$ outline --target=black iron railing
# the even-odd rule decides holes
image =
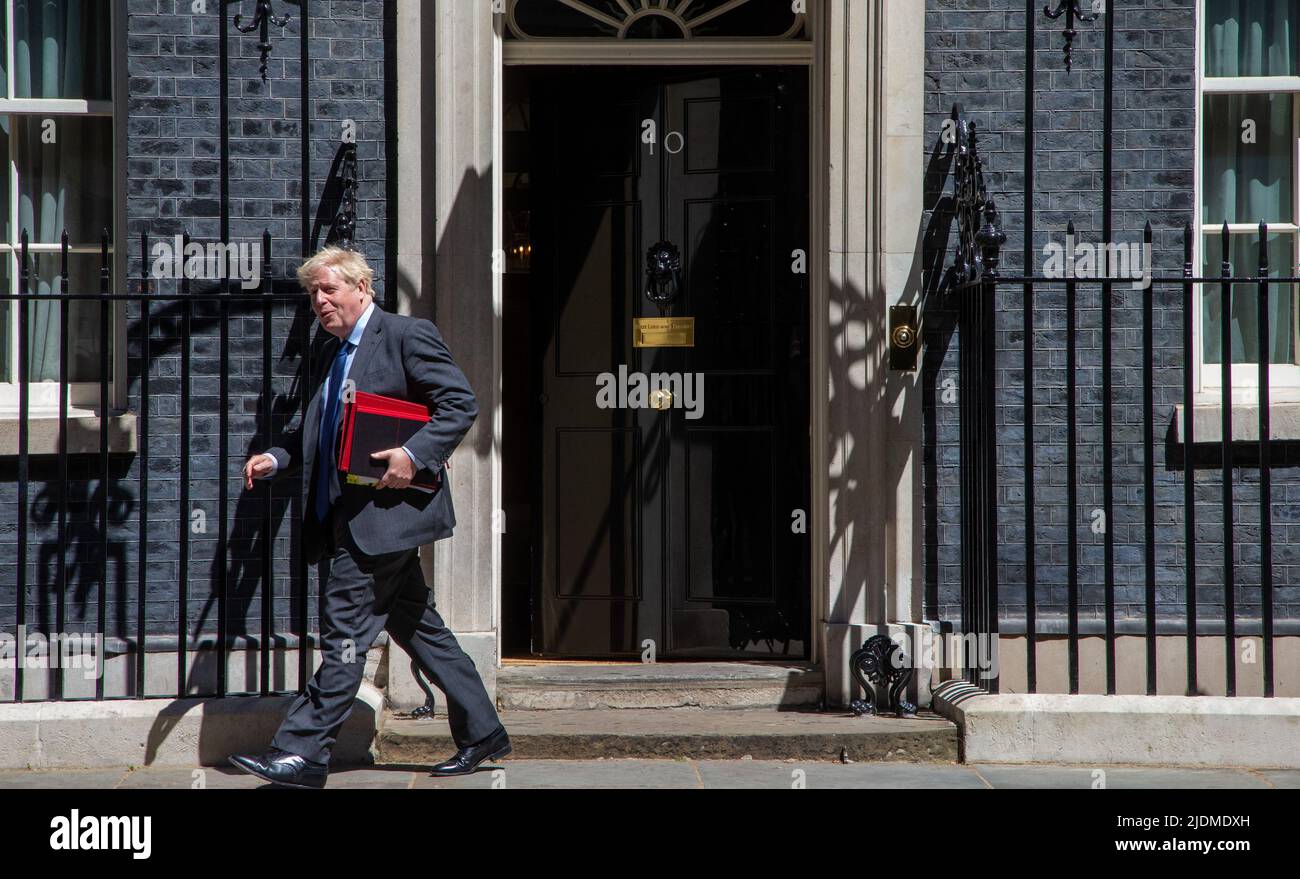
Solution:
[[[111,252],[107,232],[102,239],[97,291],[71,289],[67,234],[63,235],[56,293],[33,293],[32,254],[24,231],[20,253],[18,293],[0,292],[0,303],[8,303],[17,325],[17,511],[14,580],[0,583],[0,611],[19,633],[28,629],[47,637],[64,633],[74,604],[79,620],[121,645],[113,651],[131,661],[126,692],[107,695],[103,673],[96,680],[94,699],[208,695],[276,695],[292,691],[273,686],[272,658],[276,647],[297,647],[298,685],[306,684],[311,666],[307,564],[294,550],[291,561],[275,558],[275,542],[282,523],[273,511],[298,505],[297,485],[275,488],[267,481],[250,493],[261,505],[243,508],[241,531],[232,537],[230,483],[244,456],[231,459],[231,371],[239,371],[244,411],[256,407],[260,426],[248,442],[259,450],[274,444],[277,427],[298,411],[313,349],[309,305],[295,284],[272,285],[271,235],[261,237],[260,284],[250,291],[229,277],[196,285],[187,275],[176,279],[172,295],[157,293],[149,237],[140,239],[141,268],[136,292],[113,292]],[[195,637],[191,608],[192,451],[198,418],[215,419],[217,448],[216,543],[204,616],[216,615],[216,637]],[[89,455],[69,449],[69,313],[74,302],[99,303],[98,451]],[[58,439],[52,468],[42,462],[40,478],[34,480],[33,459],[47,463],[49,451],[31,449],[30,309],[37,302],[57,302],[59,316]],[[125,555],[109,545],[122,536],[109,514],[124,476],[109,439],[114,403],[109,390],[115,380],[138,386],[132,499],[137,513],[133,574],[123,577]],[[42,546],[42,560],[53,554],[52,608],[32,625],[29,575],[32,486],[43,484],[53,503],[55,547]],[[178,401],[179,438],[174,471],[154,459],[151,441],[170,442],[151,428],[151,383],[166,380]],[[177,686],[171,694],[146,687],[147,643],[174,642]],[[258,646],[256,687],[234,694],[227,678],[229,652],[239,639]],[[152,514],[151,479],[160,467],[175,489],[175,517],[164,519]],[[155,332],[162,324],[176,329],[168,355],[179,355],[177,371],[156,369]],[[217,329],[215,350],[204,354],[202,376],[195,374],[195,320],[199,311],[206,330]],[[260,630],[255,636],[229,614],[235,593],[241,610],[251,610],[251,593],[260,588]],[[277,399],[273,384],[276,359],[298,359],[290,397]],[[235,339],[242,364],[260,344],[260,377],[232,368],[232,317],[240,320]],[[158,583],[150,568],[160,544],[180,571],[176,583]],[[215,687],[193,685],[190,653],[209,655]],[[40,673],[49,675],[48,701],[66,698],[62,663]],[[109,356],[125,343],[135,365],[116,377]],[[90,524],[72,528],[69,502],[86,497]],[[134,619],[108,618],[110,594],[118,608],[127,606],[129,586],[134,585]],[[113,312],[120,307],[139,311],[122,333],[114,333]],[[276,306],[293,313],[289,340],[275,330]],[[23,700],[26,669],[20,660],[12,672],[14,700]],[[216,382],[215,407],[208,392],[196,403],[195,378]],[[169,623],[150,611],[174,600],[176,617]],[[276,603],[288,602],[288,633],[277,624]],[[231,558],[239,558],[240,576],[232,579]],[[116,558],[117,579],[110,583],[110,558]],[[94,564],[69,564],[75,558],[95,557]],[[255,405],[247,388],[260,381]],[[89,534],[97,545],[93,551],[83,545]],[[74,587],[70,573],[74,566],[80,580]],[[94,591],[94,605],[83,599]]]
[[[976,126],[967,120],[957,107],[953,112],[955,201],[959,242],[953,268],[953,287],[959,294],[960,454],[962,539],[961,544],[962,631],[995,642],[998,634],[996,449],[997,445],[995,364],[996,360],[995,301],[1000,249],[1007,237],[997,228],[997,209],[986,188]],[[969,664],[965,672],[970,683],[978,682],[996,692],[999,681]]]
[[[1143,635],[1147,692],[1169,691],[1169,682],[1158,680],[1157,632],[1184,634],[1187,694],[1201,693],[1207,677],[1198,666],[1197,643],[1222,635],[1224,692],[1238,693],[1237,636],[1247,629],[1261,636],[1262,693],[1272,697],[1277,686],[1275,606],[1294,607],[1278,597],[1274,574],[1273,469],[1296,463],[1294,445],[1272,437],[1270,356],[1264,343],[1257,363],[1235,365],[1258,372],[1257,439],[1233,441],[1231,317],[1234,286],[1257,285],[1259,338],[1268,339],[1270,291],[1292,294],[1297,278],[1269,275],[1266,225],[1259,226],[1257,271],[1229,264],[1228,227],[1223,228],[1224,261],[1216,277],[1200,277],[1193,265],[1194,231],[1183,227],[1184,269],[1178,276],[1152,277],[1140,301],[1140,352],[1116,324],[1112,295],[1117,285],[1110,246],[1115,239],[1115,15],[1103,10],[1097,90],[1101,112],[1100,236],[1107,258],[1093,278],[1036,276],[1041,235],[1035,212],[1039,66],[1072,68],[1076,23],[1094,20],[1076,0],[1026,0],[1024,15],[1023,175],[1020,229],[1023,249],[1022,274],[998,276],[998,219],[985,185],[974,125],[954,106],[948,144],[955,177],[951,206],[961,240],[948,272],[933,272],[957,315],[951,328],[960,337],[960,598],[963,631],[998,640],[999,616],[1008,617],[999,585],[998,413],[1022,415],[1023,437],[1014,451],[1023,457],[1022,516],[1011,494],[1000,496],[1003,528],[1023,528],[1026,690],[1039,692],[1039,641],[1064,617],[1068,690],[1080,692],[1080,611],[1100,608],[1107,694],[1117,692],[1119,630]],[[1081,570],[1081,465],[1079,412],[1100,396],[1099,474],[1082,481],[1085,490],[1098,489],[1104,530],[1100,540],[1100,597],[1081,608]],[[1215,443],[1197,442],[1194,422],[1198,401],[1196,311],[1205,296],[1222,308],[1219,417],[1221,434]],[[1060,505],[1039,481],[1036,434],[1059,423],[1064,429],[1065,508],[1064,566],[1051,547],[1037,545],[1038,510]],[[1132,482],[1135,467],[1115,468],[1116,339],[1126,364],[1140,357],[1141,403],[1140,478]],[[1035,376],[1043,353],[1035,302],[1064,292],[1064,400],[1051,396],[1059,389]],[[1116,490],[1141,494],[1140,579],[1117,572],[1115,524]],[[1170,476],[1157,480],[1157,406],[1182,393],[1181,441],[1166,444],[1164,467],[1181,472],[1181,523],[1169,504]],[[1233,468],[1259,468],[1258,557],[1236,551],[1243,492]],[[1213,489],[1222,505],[1222,552],[1215,535],[1212,571],[1197,563],[1197,548],[1219,521],[1198,523],[1196,506]],[[1100,329],[1100,388],[1079,388],[1080,331]],[[1064,63],[1038,55],[1039,14],[1064,25]],[[1181,535],[1182,621],[1172,618],[1169,558],[1177,530]],[[1238,591],[1258,566],[1258,617],[1239,614]],[[1019,365],[1021,402],[1005,403],[998,384]],[[927,617],[942,617],[936,573],[927,573]],[[1162,377],[1182,366],[1181,389],[1156,384],[1158,352]],[[999,680],[971,667],[966,679],[996,691]],[[1181,322],[1181,343],[1155,344],[1157,326],[1162,336]],[[1078,325],[1082,308],[1099,312],[1099,327]],[[1203,605],[1211,599],[1222,618],[1198,614],[1198,582]],[[996,369],[998,329],[1003,330],[1004,371]],[[1156,303],[1159,292],[1181,293],[1181,304]],[[1196,479],[1196,469],[1215,471],[1214,485]],[[1143,237],[1149,264],[1152,227],[1148,222]],[[1022,337],[1020,352],[1004,343],[1018,332]],[[1053,553],[1050,569],[1037,559]],[[948,232],[938,221],[939,239]],[[936,525],[928,539],[938,542]]]
[[[1220,233],[1224,257],[1219,276],[1199,277],[1193,266],[1194,233],[1190,223],[1183,228],[1184,268],[1180,277],[1150,277],[1141,302],[1142,469],[1146,684],[1148,695],[1157,693],[1157,535],[1156,518],[1155,298],[1158,288],[1181,288],[1181,308],[1163,312],[1182,321],[1182,434],[1166,467],[1182,466],[1185,611],[1186,693],[1202,693],[1198,663],[1197,468],[1213,467],[1219,472],[1222,510],[1222,630],[1226,695],[1236,695],[1238,653],[1237,572],[1245,562],[1236,552],[1234,469],[1247,465],[1259,469],[1259,601],[1263,696],[1275,695],[1275,608],[1272,468],[1275,443],[1271,427],[1271,361],[1265,341],[1254,369],[1258,387],[1256,439],[1233,440],[1233,367],[1231,321],[1234,286],[1256,285],[1259,339],[1270,339],[1270,290],[1276,286],[1290,296],[1300,277],[1271,277],[1267,251],[1268,226],[1258,225],[1256,273],[1240,275],[1229,261],[1230,229],[1225,222]],[[1065,288],[1066,554],[1066,627],[1069,692],[1080,692],[1080,556],[1078,330],[1079,299],[1096,291],[1103,311],[1101,356],[1102,388],[1103,591],[1106,693],[1117,692],[1117,627],[1113,505],[1116,489],[1134,487],[1117,480],[1113,466],[1113,379],[1115,368],[1109,305],[1117,268],[1109,251],[1095,278],[997,275],[997,254],[984,247],[982,272],[966,272],[951,289],[958,298],[960,345],[961,595],[963,632],[998,637],[997,381],[994,366],[997,317],[994,307],[999,285],[1021,288],[1025,340],[1023,422],[1025,426],[1025,606],[1028,691],[1037,692],[1038,587],[1062,585],[1040,579],[1034,549],[1035,411],[1045,408],[1034,400],[1033,332],[1036,297]],[[1199,305],[1200,297],[1218,296],[1220,307],[1220,436],[1209,454],[1195,435],[1197,345],[1194,316]],[[966,678],[996,693],[999,681],[971,668]],[[1148,222],[1143,233],[1144,252],[1150,255],[1154,231]],[[979,232],[986,244],[1001,243],[989,224]],[[958,180],[958,191],[971,191],[968,182]],[[991,203],[986,196],[975,201],[983,209]],[[958,255],[955,268],[960,271],[965,257]]]

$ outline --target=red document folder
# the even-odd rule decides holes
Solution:
[[[399,448],[430,421],[430,411],[422,404],[356,391],[353,400],[345,405],[337,468],[346,475],[345,483],[356,485],[376,485],[387,471],[387,462],[373,461],[370,456],[378,452]],[[411,487],[436,492],[441,486],[442,476],[441,470],[433,474],[430,482],[427,470],[420,470]]]

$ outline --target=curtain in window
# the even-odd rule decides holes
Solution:
[[[1290,94],[1272,95],[1208,95],[1205,100],[1203,224],[1277,222],[1294,222],[1293,190],[1293,136],[1292,111],[1294,100]]]
[[[1279,76],[1295,74],[1298,51],[1300,0],[1206,0],[1206,76]]]
[[[65,228],[72,243],[93,244],[100,240],[103,229],[111,223],[112,187],[111,162],[111,119],[60,117],[54,129],[57,139],[50,144],[45,119],[34,117],[15,118],[14,141],[19,169],[18,230],[27,230],[33,242],[58,243]],[[82,300],[70,303],[69,352],[70,379],[74,381],[99,381],[99,304]],[[31,371],[32,381],[58,381],[59,303],[46,299],[32,304]],[[32,289],[41,294],[59,293],[60,255],[45,253],[31,257]],[[98,256],[92,261],[74,256],[70,261],[70,288],[75,293],[98,292]]]
[[[1208,275],[1219,275],[1222,257],[1215,228],[1223,223],[1295,222],[1293,96],[1288,94],[1206,95],[1204,118],[1202,223],[1207,232],[1206,265]],[[1259,346],[1255,291],[1253,287],[1235,291],[1232,313],[1233,362],[1258,362]],[[1293,330],[1296,302],[1289,288],[1270,298],[1269,362],[1293,363]],[[1205,299],[1204,349],[1206,362],[1219,362],[1220,334],[1218,292],[1207,288]],[[1289,235],[1269,242],[1270,271],[1276,276],[1289,276],[1297,273],[1293,236]],[[1252,275],[1256,269],[1255,236],[1234,235],[1230,259],[1235,275]]]
[[[14,0],[15,97],[24,98],[109,100],[111,96],[111,31],[110,4],[102,0]]]
[[[1258,284],[1237,284],[1232,289],[1231,331],[1232,363],[1258,363],[1260,348],[1258,314]],[[1294,363],[1296,352],[1295,323],[1295,290],[1293,286],[1271,285],[1269,289],[1269,363]],[[1202,287],[1203,324],[1203,362],[1213,364],[1222,362],[1221,327],[1222,298],[1220,285],[1208,284]],[[1231,235],[1229,261],[1234,275],[1255,276],[1258,265],[1257,234]],[[1295,275],[1295,238],[1289,235],[1269,235],[1268,248],[1269,270],[1272,277]],[[1205,277],[1212,277],[1221,274],[1223,257],[1220,236],[1211,233],[1205,237]]]
[[[112,220],[111,120],[100,118],[13,116],[10,141],[19,167],[18,234],[25,229],[33,242],[58,243],[65,227],[73,244],[98,242],[102,228]],[[14,7],[15,97],[108,99],[111,95],[110,32],[108,4],[92,0],[16,0]],[[72,381],[99,381],[98,303],[75,302],[70,305],[69,370]],[[59,377],[59,304],[48,300],[30,304],[31,381],[57,381]],[[32,259],[33,291],[43,294],[58,293],[59,256],[43,255]],[[94,278],[75,278],[74,292],[96,290]]]

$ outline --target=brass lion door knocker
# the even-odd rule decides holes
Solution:
[[[681,254],[676,245],[669,241],[661,241],[649,248],[646,254],[646,282],[645,293],[648,299],[656,304],[662,309],[680,297],[682,287],[681,266]]]

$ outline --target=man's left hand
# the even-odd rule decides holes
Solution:
[[[404,489],[410,486],[415,476],[416,469],[409,455],[401,447],[381,452],[375,453],[371,456],[375,461],[387,462],[387,471],[376,487],[380,489],[387,488]]]

